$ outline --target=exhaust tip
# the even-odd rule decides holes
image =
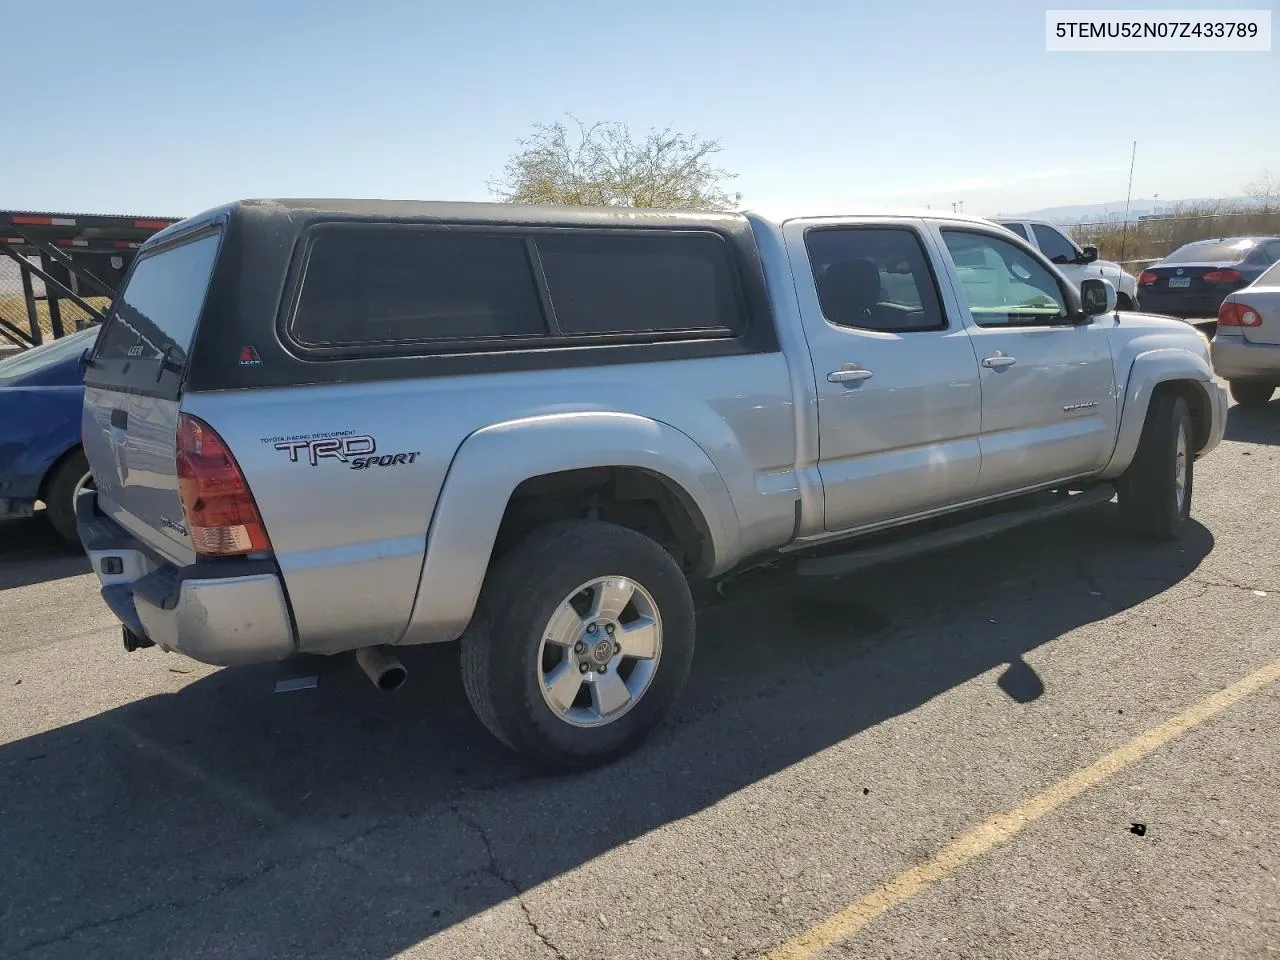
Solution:
[[[131,653],[144,648],[148,648],[154,646],[153,641],[132,631],[127,627],[122,627],[122,638],[123,646],[125,651]]]
[[[401,687],[407,679],[407,671],[389,647],[383,646],[358,648],[355,652],[357,663],[375,686],[384,691],[393,691]]]
[[[387,691],[392,691],[397,689],[403,685],[407,678],[407,672],[403,666],[395,666],[384,671],[376,681],[378,688]]]

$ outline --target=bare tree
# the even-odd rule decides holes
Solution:
[[[1244,189],[1247,196],[1256,201],[1261,208],[1263,213],[1269,213],[1280,204],[1280,179],[1273,175],[1270,170],[1263,170],[1256,179],[1245,185]]]
[[[740,203],[741,194],[727,192],[724,184],[736,176],[713,164],[712,158],[722,150],[720,142],[674,132],[669,128],[649,131],[643,138],[636,138],[625,124],[601,122],[585,124],[570,115],[573,127],[561,122],[534,125],[532,136],[519,142],[519,149],[506,163],[503,179],[489,182],[490,193],[504,202],[693,209],[731,209]]]

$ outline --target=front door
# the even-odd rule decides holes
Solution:
[[[1068,311],[1068,298],[1060,280],[1045,263],[1006,239],[969,225],[961,227],[940,223],[940,236],[951,258],[953,287],[961,308],[968,310],[974,323],[970,331],[980,367],[982,400],[981,469],[976,491],[981,495],[1002,493],[1099,471],[1107,464],[1115,444],[1118,408],[1110,346],[1105,326],[1114,322],[1109,314],[1083,322]]]
[[[913,515],[969,498],[979,473],[980,387],[975,355],[965,326],[946,314],[927,250],[934,245],[922,221],[835,223],[791,222],[786,239],[817,385],[819,432],[819,468],[825,495],[825,526],[828,531],[848,530]]]

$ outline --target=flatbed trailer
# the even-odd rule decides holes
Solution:
[[[182,218],[0,210],[0,351],[26,349],[100,322],[143,241]]]

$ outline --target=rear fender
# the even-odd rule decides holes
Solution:
[[[707,454],[687,435],[664,423],[627,413],[589,412],[540,416],[497,424],[474,432],[461,444],[450,466],[433,514],[418,592],[402,644],[439,642],[458,638],[471,620],[505,509],[515,488],[526,479],[556,472],[594,467],[637,467],[656,473],[679,487],[701,515],[711,554],[710,573],[721,573],[735,563],[739,556],[737,515],[726,484]]]
[[[1112,457],[1101,477],[1109,479],[1118,476],[1129,466],[1136,452],[1151,399],[1156,389],[1163,383],[1178,381],[1189,382],[1202,393],[1212,418],[1216,421],[1219,415],[1214,403],[1211,367],[1204,359],[1186,350],[1174,348],[1163,348],[1142,352],[1135,357],[1125,383],[1117,441]],[[1221,435],[1221,426],[1210,423],[1208,443],[1197,452],[1207,453]]]

